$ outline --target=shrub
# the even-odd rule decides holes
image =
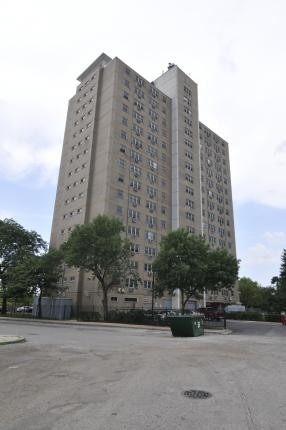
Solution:
[[[85,321],[100,321],[101,319],[101,317],[99,313],[97,312],[90,312],[82,311],[84,312],[80,312],[78,319],[78,320]]]
[[[258,312],[227,312],[229,313],[225,313],[225,315],[227,319],[240,320],[259,321],[263,321],[263,314],[262,314]]]
[[[134,309],[136,310],[120,311],[110,311],[108,320],[111,322],[117,322],[133,324],[143,324],[145,321],[145,315],[143,310],[139,310]]]

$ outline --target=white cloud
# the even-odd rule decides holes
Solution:
[[[271,278],[275,275],[279,274],[282,250],[286,245],[286,232],[271,232],[267,231],[260,237],[260,241],[249,247],[243,252],[244,256],[241,262],[241,268],[240,273],[243,273],[243,276],[248,276],[260,282],[264,285],[270,284]]]
[[[266,232],[263,236],[268,245],[280,245],[286,247],[286,232]]]
[[[49,112],[38,112],[34,105],[22,106],[18,105],[19,110],[15,109],[15,105],[1,102],[0,107],[0,149],[1,153],[0,162],[0,167],[2,179],[13,181],[20,181],[26,178],[37,176],[37,186],[47,182],[54,184],[56,181],[59,163],[61,148],[61,141],[58,142],[58,138],[56,134],[57,126],[49,127],[53,118],[51,114],[49,118]]]
[[[277,263],[280,257],[280,252],[276,249],[271,248],[262,243],[258,243],[253,246],[249,247],[247,253],[244,263],[244,265],[248,266],[251,265],[251,266],[256,265],[267,265],[272,264],[270,265]]]
[[[283,153],[282,154],[286,153],[286,140],[283,141],[278,145],[277,146],[275,149],[274,153],[279,155],[279,154]]]

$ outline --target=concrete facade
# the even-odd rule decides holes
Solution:
[[[99,214],[106,214],[120,218],[126,228],[126,235],[131,242],[132,260],[138,270],[143,283],[138,289],[134,288],[130,279],[126,279],[125,285],[110,295],[110,307],[124,308],[129,307],[150,308],[152,287],[152,264],[158,252],[161,238],[172,229],[185,226],[193,234],[203,234],[212,246],[226,247],[235,256],[235,243],[228,150],[228,144],[199,122],[197,85],[175,65],[170,65],[168,71],[151,83],[117,58],[112,59],[103,54],[78,77],[80,83],[69,104],[59,177],[51,236],[51,246],[57,248],[66,240],[75,225],[89,222]],[[101,302],[101,296],[93,276],[66,268],[65,284],[68,288],[66,294],[83,307],[93,306],[96,310]],[[204,171],[212,171],[213,191],[207,186]],[[167,297],[157,302],[154,306],[171,307],[171,298]],[[230,301],[223,293],[211,299],[225,303]],[[210,211],[209,207],[216,198],[215,207]],[[214,214],[207,219],[208,212]],[[216,147],[222,152],[217,154]],[[211,197],[209,191],[215,194]]]

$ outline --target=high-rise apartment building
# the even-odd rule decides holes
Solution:
[[[224,247],[235,256],[235,240],[228,149],[228,144],[199,121],[197,85],[174,64],[169,64],[167,72],[151,83],[117,58],[112,59],[103,53],[78,77],[79,83],[76,92],[69,103],[51,236],[51,246],[58,247],[66,240],[75,225],[92,221],[98,214],[106,214],[120,218],[125,226],[127,236],[131,243],[132,261],[138,269],[143,284],[135,289],[131,280],[127,278],[124,285],[113,292],[110,297],[110,305],[120,308],[131,306],[147,308],[151,306],[152,274],[152,263],[158,252],[161,238],[169,231],[181,227],[187,228],[189,232],[198,235],[203,234],[212,247]],[[91,275],[74,269],[66,269],[65,284],[68,288],[66,293],[82,306],[92,305],[97,309],[101,304],[101,298],[96,281]],[[206,299],[223,303],[239,301],[235,289],[231,297],[228,291],[215,292]],[[157,306],[168,307],[172,306],[172,298],[166,297],[158,301]],[[194,300],[189,306],[197,306]]]

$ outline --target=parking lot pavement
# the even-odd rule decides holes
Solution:
[[[271,430],[285,428],[286,420],[285,382],[286,347],[278,332],[280,326],[271,327],[271,334],[247,335],[247,330],[226,336],[213,335],[194,338],[173,338],[168,331],[107,327],[67,326],[21,322],[17,323],[0,322],[1,333],[26,337],[27,343],[2,346],[0,353],[0,365],[1,379],[0,404],[1,428],[8,430],[52,430],[79,429],[112,430],[157,429],[242,430],[246,429]],[[185,390],[205,390],[212,396],[206,399],[190,398],[183,395]]]

